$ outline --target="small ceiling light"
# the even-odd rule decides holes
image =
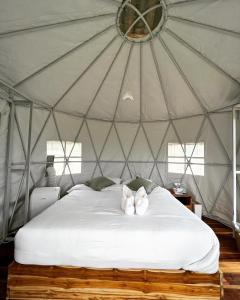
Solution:
[[[123,97],[123,99],[122,97],[123,101],[134,101],[134,99],[132,95],[130,93],[126,92]]]

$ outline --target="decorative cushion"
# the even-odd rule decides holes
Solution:
[[[136,179],[133,180],[129,183],[127,185],[131,190],[136,191],[141,187],[143,186],[148,194],[150,194],[153,190],[153,189],[157,187],[157,184],[156,184],[150,180],[140,177],[137,176]]]
[[[114,181],[113,181],[106,177],[102,176],[98,177],[97,177],[90,179],[92,180],[88,180],[85,184],[90,187],[96,191],[101,191],[102,189],[112,185],[115,184]]]

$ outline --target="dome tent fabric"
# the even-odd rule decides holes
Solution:
[[[203,204],[204,214],[230,224],[232,219],[231,136],[231,107],[239,101],[240,83],[240,21],[240,3],[236,0],[181,0],[158,1],[163,11],[163,20],[160,28],[146,41],[131,41],[119,31],[119,16],[122,5],[130,6],[132,1],[103,0],[38,1],[1,1],[0,18],[1,22],[0,35],[1,125],[0,130],[3,142],[1,146],[1,205],[11,220],[10,227],[17,227],[24,219],[24,206],[20,205],[27,188],[45,184],[46,152],[47,140],[73,141],[69,159],[64,151],[64,162],[69,172],[59,177],[59,184],[65,189],[74,184],[101,174],[126,178],[136,175],[141,175],[152,179],[164,186],[176,181],[183,181],[199,202]],[[194,149],[183,165],[184,170],[181,174],[168,171],[168,143],[182,144],[204,142],[204,177],[194,174],[196,160],[192,159]],[[71,155],[77,142],[82,143],[81,174],[74,174]],[[6,172],[3,164],[9,155],[11,163],[10,192],[6,187]],[[7,152],[7,121],[12,120],[12,138],[11,153]],[[183,147],[182,158],[188,155]],[[135,17],[142,19],[144,11]],[[5,205],[9,198],[9,208]],[[1,222],[5,221],[2,214]]]

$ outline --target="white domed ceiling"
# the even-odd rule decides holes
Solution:
[[[12,0],[6,1],[0,0],[0,79],[7,83],[31,99],[43,102],[56,110],[93,119],[136,122],[163,120],[196,115],[228,107],[238,101],[240,89],[240,0],[129,0],[125,1],[109,0]]]

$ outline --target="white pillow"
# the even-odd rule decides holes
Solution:
[[[107,178],[111,180],[116,184],[121,184],[122,180],[121,178],[113,177],[108,177],[107,175]]]
[[[109,186],[101,190],[102,191],[121,191],[122,189],[122,184],[115,184],[110,186]]]
[[[67,193],[69,193],[76,190],[89,190],[93,191],[93,189],[92,188],[87,186],[84,184],[78,184],[72,187],[72,188],[67,191]]]
[[[160,193],[165,192],[170,193],[168,190],[158,185],[158,186],[155,187],[150,194],[155,193]]]

